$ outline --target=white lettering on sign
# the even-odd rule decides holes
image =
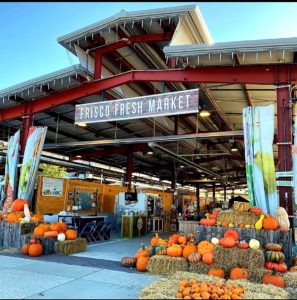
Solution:
[[[82,104],[76,106],[75,115],[75,123],[91,123],[107,121],[113,121],[129,119],[145,118],[162,116],[194,113],[198,112],[198,105],[199,89],[189,90],[176,92],[153,95],[136,98],[132,98],[108,101],[103,101],[95,103]]]

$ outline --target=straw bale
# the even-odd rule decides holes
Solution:
[[[296,288],[290,287],[286,287],[285,289],[288,293],[288,299],[297,299],[297,288],[295,287]]]
[[[225,248],[217,244],[214,251],[214,262],[217,267],[224,269],[227,274],[229,274],[231,269],[235,267],[240,267],[247,268],[249,271],[256,268],[260,266],[264,266],[264,254],[262,250],[257,250],[249,248],[247,249],[241,249],[237,247],[229,248]]]
[[[151,257],[148,264],[147,269],[147,270],[153,274],[162,275],[168,275],[177,271],[188,271],[189,267],[189,262],[183,257],[172,257],[165,255],[156,255],[152,257]]]
[[[81,252],[86,252],[87,248],[87,242],[85,238],[78,238],[74,240],[57,241],[55,243],[55,252],[58,254],[63,255],[67,255],[76,253]]]
[[[263,267],[261,268],[259,268],[249,269],[249,275],[250,281],[256,282],[258,283],[262,282],[262,279],[265,273],[267,273],[269,270]]]
[[[297,288],[297,272],[286,272],[288,273],[284,273],[283,276],[284,279],[287,287],[292,287]]]
[[[177,281],[178,283],[184,278],[188,280],[190,279],[194,279],[200,282],[207,281],[214,283],[219,281],[223,283],[226,281],[223,279],[218,277],[210,276],[203,274],[192,273],[188,272],[178,271],[168,277],[169,280]],[[176,290],[176,287],[175,288]]]
[[[170,299],[175,298],[175,295],[179,282],[180,281],[176,280],[161,279],[154,282],[140,292],[140,299]]]
[[[248,212],[236,212],[233,210],[230,210],[226,211],[221,211],[217,218],[217,221],[221,222],[226,221],[228,221],[228,223],[238,224],[242,223],[244,224],[255,225],[255,223],[259,220],[259,216]]]

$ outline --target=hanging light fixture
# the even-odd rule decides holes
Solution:
[[[77,125],[80,127],[87,127],[87,124],[85,123],[78,123]]]
[[[234,141],[231,147],[231,152],[237,152],[239,150],[238,147],[237,147],[235,142]]]
[[[199,115],[202,117],[209,117],[211,113],[208,108],[206,103],[204,102],[202,102],[201,105],[201,110],[199,111]]]

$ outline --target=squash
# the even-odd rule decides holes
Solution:
[[[249,244],[244,240],[242,241],[241,241],[236,245],[241,249],[248,249],[249,248]]]
[[[201,240],[197,246],[197,252],[201,254],[202,255],[207,254],[205,253],[213,252],[215,247],[212,243],[206,240],[203,240],[202,242]]]
[[[210,265],[214,263],[214,259],[213,254],[212,252],[207,252],[209,253],[204,253],[206,254],[202,255],[202,262],[205,264]]]
[[[269,215],[265,217],[263,221],[263,229],[268,230],[274,230],[278,229],[279,225],[279,224],[278,220],[270,215]]]
[[[37,243],[36,244],[34,243],[35,244],[31,244],[30,243],[28,252],[29,256],[33,256],[34,257],[42,255],[43,251],[43,246],[41,244]]]
[[[137,258],[136,265],[137,270],[143,272],[147,271],[147,266],[150,259],[150,257],[148,256],[144,256]]]
[[[287,211],[282,207],[279,207],[275,212],[275,216],[278,222],[279,222],[279,226],[282,228],[286,228],[288,229],[290,228],[290,224]]]
[[[135,267],[136,263],[136,258],[134,257],[123,257],[121,260],[121,265],[125,266],[126,267]]]
[[[224,237],[219,239],[219,244],[224,247],[227,248],[231,248],[235,246],[236,245],[236,241],[233,238],[229,237]]]
[[[223,269],[219,268],[212,268],[208,271],[207,275],[210,276],[214,276],[218,277],[223,278],[225,277],[225,273]]]
[[[151,238],[150,243],[151,246],[157,246],[160,238],[158,235],[158,233],[156,233],[154,237]]]
[[[155,250],[155,254],[158,255],[166,255],[167,253],[167,247],[162,245],[160,245],[156,247]]]
[[[270,262],[266,261],[264,264],[264,267],[270,270],[273,270],[271,269],[275,268],[277,272],[281,272],[282,273],[287,272],[288,269],[286,263],[278,263]]]
[[[281,251],[283,250],[283,246],[281,244],[271,243],[267,243],[265,246],[265,250],[270,251]]]
[[[263,213],[263,210],[261,208],[253,207],[254,208],[250,208],[249,212],[253,213],[254,214],[258,214],[256,215],[260,214],[259,215]]]
[[[29,203],[27,202],[29,201],[22,199],[19,198],[15,200],[12,203],[12,204],[11,208],[13,212],[19,212],[24,210],[24,205]]]
[[[219,243],[219,239],[214,237],[211,239],[211,243],[215,244],[213,245],[218,245]]]
[[[188,257],[188,261],[191,263],[196,263],[200,261],[202,257],[202,256],[201,254],[196,252],[197,253],[193,252],[195,253],[191,253]]]
[[[238,240],[239,236],[237,232],[237,231],[229,229],[225,231],[224,236],[224,237],[228,237],[232,238],[236,241]]]
[[[59,231],[47,231],[45,232],[44,233],[44,237],[57,237],[59,233],[57,232]]]
[[[216,220],[214,219],[209,219],[203,218],[200,220],[200,224],[206,226],[214,226],[216,224]]]
[[[274,267],[272,273],[269,272],[265,274],[264,275],[262,278],[262,283],[267,284],[271,284],[281,288],[284,288],[286,285],[284,280],[281,276],[277,275],[276,274],[276,270]]]
[[[233,280],[242,279],[249,280],[249,273],[247,269],[243,268],[240,268],[236,267],[232,269],[231,268],[230,275],[230,279]]]
[[[188,257],[191,253],[196,253],[197,249],[196,245],[192,244],[190,244],[186,245],[183,249],[183,254],[182,252],[183,257],[187,259]]]
[[[59,233],[57,237],[57,240],[61,242],[65,241],[66,237],[64,233]]]
[[[247,202],[245,202],[235,201],[233,207],[235,211],[242,212],[248,212],[250,208],[250,204]]]
[[[266,251],[265,254],[265,260],[268,261],[279,263],[281,263],[285,261],[285,256],[282,252],[274,251]]]
[[[260,243],[259,241],[255,239],[251,239],[249,243],[249,247],[253,249],[255,249],[255,250],[260,248]]]
[[[259,219],[256,223],[255,225],[255,229],[259,230],[262,229],[263,223],[263,221],[265,217],[266,216],[262,214]]]
[[[168,247],[167,250],[167,255],[170,256],[174,257],[178,257],[182,256],[183,249],[182,249],[180,245],[175,246],[175,245]]]

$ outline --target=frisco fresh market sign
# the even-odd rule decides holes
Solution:
[[[119,100],[105,101],[100,102],[76,105],[75,110],[75,124],[80,123],[92,123],[133,119],[145,118],[162,116],[186,114],[198,112],[199,108],[199,89],[193,89],[191,90],[181,91],[169,93],[158,94],[140,97],[123,99]]]

